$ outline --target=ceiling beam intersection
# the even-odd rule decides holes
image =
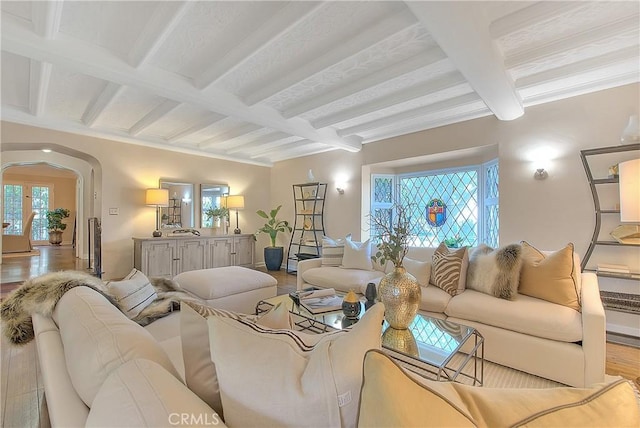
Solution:
[[[419,2],[407,1],[407,5],[421,22],[469,83],[499,120],[512,120],[524,115],[524,106],[504,65],[504,60],[489,32],[489,24],[478,3],[470,2]]]

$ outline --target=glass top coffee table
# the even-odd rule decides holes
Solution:
[[[407,330],[390,329],[385,320],[382,327],[382,345],[385,352],[406,368],[428,378],[447,381],[461,381],[464,377],[474,385],[482,385],[484,370],[484,338],[475,328],[444,320],[418,314]],[[285,304],[293,316],[297,329],[318,333],[342,329],[344,316],[341,311],[319,314],[312,314],[301,306],[295,304],[288,294],[259,301],[255,309],[257,314],[263,313],[279,303]],[[360,315],[364,314],[364,301],[360,300],[362,309]]]

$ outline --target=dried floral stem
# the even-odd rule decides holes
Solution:
[[[398,204],[394,206],[395,214],[390,223],[382,211],[370,216],[372,226],[377,233],[374,237],[377,242],[378,251],[372,256],[372,260],[379,263],[384,266],[389,260],[393,263],[395,267],[402,267],[402,262],[408,251],[408,242],[410,235],[410,226],[408,216],[407,218],[408,207]]]

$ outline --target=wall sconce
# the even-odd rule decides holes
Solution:
[[[336,187],[337,192],[341,195],[343,195],[345,191],[344,188],[340,187]]]
[[[160,237],[162,234],[161,230],[160,217],[160,213],[161,207],[168,207],[169,203],[169,193],[168,189],[156,188],[149,188],[151,189],[146,189],[145,200],[146,205],[154,206],[156,209],[156,230],[152,233],[153,237]]]
[[[547,178],[548,176],[548,172],[543,168],[538,168],[534,174],[534,179],[539,180],[543,180]]]
[[[244,209],[245,205],[244,196],[242,195],[231,195],[226,197],[226,201],[225,202],[226,208],[231,209],[236,209],[236,229],[234,230],[234,234],[240,234],[241,232],[239,227],[238,210]]]

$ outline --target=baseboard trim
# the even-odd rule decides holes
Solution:
[[[609,332],[609,330],[606,334],[606,341],[608,342],[625,345],[631,346],[636,348],[640,348],[640,337],[633,336],[619,333],[615,332]]]

